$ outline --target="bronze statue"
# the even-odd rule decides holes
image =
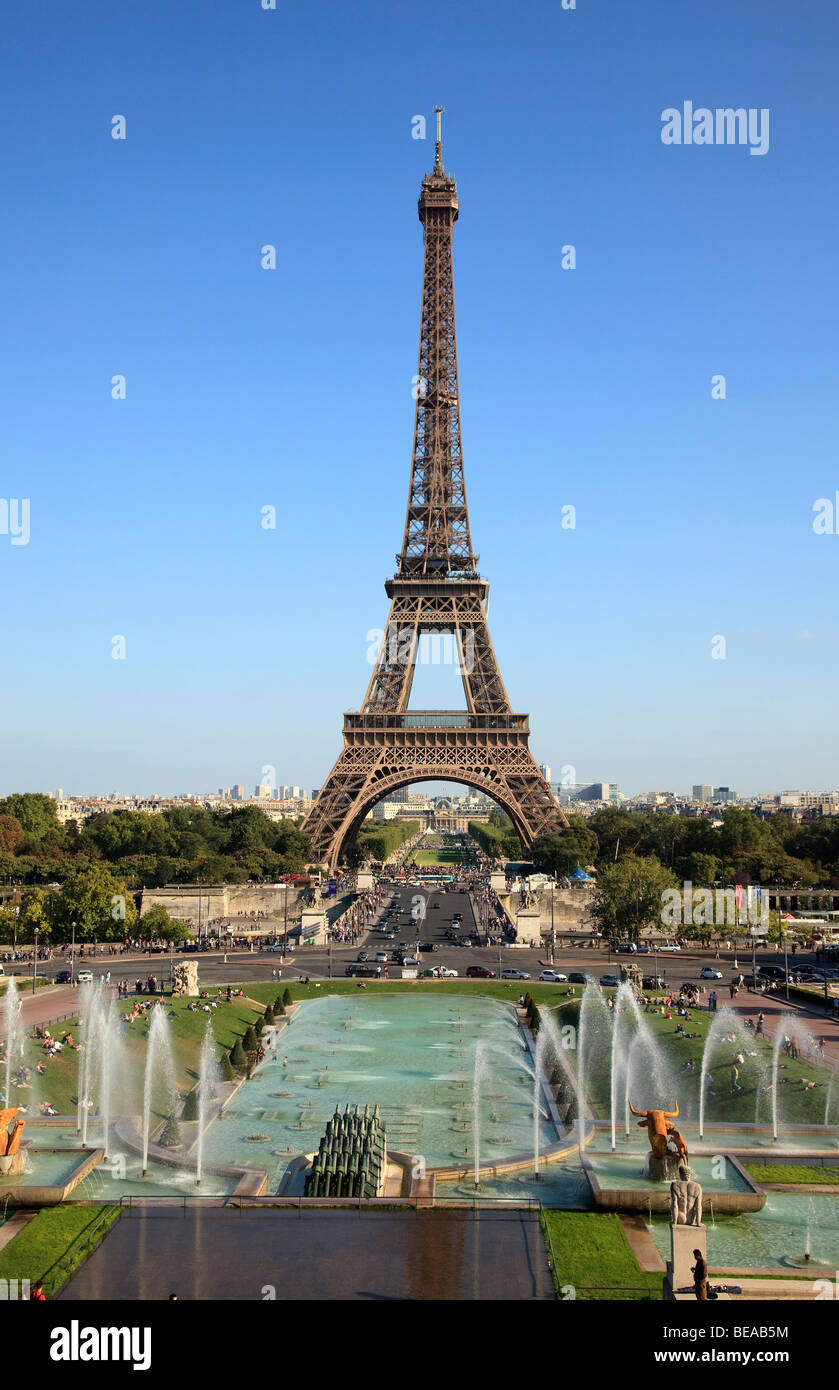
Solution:
[[[659,1159],[664,1159],[668,1152],[668,1140],[674,1135],[679,1133],[666,1121],[679,1117],[678,1101],[674,1113],[656,1109],[640,1112],[635,1109],[629,1100],[629,1108],[633,1115],[642,1117],[639,1121],[639,1127],[646,1126],[653,1156]],[[687,1156],[686,1146],[679,1135],[685,1157]]]
[[[675,1146],[675,1151],[678,1157],[683,1159],[687,1163],[689,1156],[688,1149],[681,1133],[673,1127],[669,1128],[669,1142]]]
[[[26,1122],[18,1118],[18,1107],[12,1107],[0,1110],[0,1157],[13,1155],[18,1152],[25,1123]]]

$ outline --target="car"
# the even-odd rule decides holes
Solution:
[[[421,964],[420,960],[416,957],[409,955],[405,955],[400,962],[403,966],[410,967],[416,967]]]
[[[467,968],[466,975],[471,978],[495,978],[495,972],[488,968],[480,965],[472,965]]]
[[[669,943],[665,942],[658,945],[656,949],[658,953],[667,952],[678,952],[682,949],[679,943]]]
[[[71,983],[72,979],[71,971],[66,969],[58,972],[55,977],[55,984],[62,984]]]
[[[608,973],[601,975],[599,983],[601,987],[617,987],[620,985],[621,981],[619,976],[612,973]]]
[[[502,979],[530,980],[530,974],[515,968],[501,970],[500,977]]]
[[[357,955],[356,960],[359,962],[366,962],[369,958],[369,953],[365,950],[361,950]]]
[[[567,975],[554,969],[543,969],[538,978],[540,982],[563,983],[567,982]]]
[[[430,910],[439,909],[440,905],[439,902],[435,902],[430,904]]]
[[[92,983],[94,978],[93,973],[87,969],[79,972],[76,978],[79,984]]]
[[[453,922],[459,922],[463,920],[463,913],[461,912],[454,913],[452,918]]]
[[[636,950],[638,954],[650,954],[652,950],[648,942],[642,942],[637,944]]]
[[[271,944],[265,947],[266,952],[271,953],[278,953],[283,954],[285,949],[282,944]]]
[[[700,978],[711,980],[718,980],[723,978],[722,972],[714,967],[708,966],[704,966],[700,969],[699,974]]]
[[[770,965],[759,966],[758,975],[764,978],[785,980],[786,976],[786,972],[782,967]]]
[[[439,950],[439,947],[437,943],[429,941],[420,942],[419,950],[422,952],[435,952]]]
[[[637,948],[634,942],[628,941],[623,941],[618,943],[617,953],[632,954],[637,953]]]
[[[442,965],[437,968],[438,973],[441,978],[458,978],[458,971],[454,969]]]
[[[568,978],[569,983],[585,985],[588,978],[583,972],[574,971],[569,973]]]
[[[386,963],[388,960],[388,953],[385,951],[380,951],[376,953],[374,958],[376,963]]]
[[[665,989],[666,985],[664,977],[656,975],[648,975],[643,977],[642,984],[644,989],[651,990]]]

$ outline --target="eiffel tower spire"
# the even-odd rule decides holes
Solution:
[[[452,255],[453,228],[460,211],[455,180],[444,172],[442,160],[441,107],[436,107],[437,133],[433,173],[424,177],[418,205],[419,218],[424,226],[424,259],[418,372],[415,386],[416,410],[409,498],[402,551],[397,557],[399,575],[446,578],[450,575],[474,575],[478,559],[472,553],[462,456]]]
[[[568,825],[529,750],[529,716],[513,713],[497,663],[486,619],[489,585],[478,573],[478,556],[472,551],[462,458],[452,259],[453,226],[460,213],[456,182],[442,167],[441,110],[438,106],[434,169],[423,178],[418,208],[425,235],[418,377],[410,487],[403,542],[395,574],[384,583],[392,608],[362,709],[344,716],[344,748],[302,827],[312,840],[313,854],[334,866],[369,810],[387,793],[417,781],[440,780],[463,782],[487,794],[507,811],[525,848],[539,835]],[[467,711],[407,711],[421,635],[447,639],[463,683]]]

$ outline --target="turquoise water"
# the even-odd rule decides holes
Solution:
[[[303,1004],[291,1023],[279,1035],[277,1050],[242,1088],[205,1136],[205,1154],[209,1160],[268,1167],[270,1191],[275,1191],[291,1158],[314,1150],[335,1106],[378,1105],[386,1127],[388,1149],[423,1156],[427,1168],[474,1162],[473,1085],[476,1046],[479,1042],[484,1060],[480,1089],[480,1159],[487,1164],[533,1152],[533,1068],[511,1006],[488,999],[426,994],[414,996],[331,996]],[[558,1142],[556,1129],[546,1116],[540,1119],[540,1148]],[[264,1141],[248,1140],[248,1134],[265,1135]]]
[[[736,1125],[730,1126],[706,1126],[701,1140],[696,1124],[682,1123],[680,1119],[677,1123],[691,1153],[697,1149],[712,1153],[727,1151],[739,1152],[745,1149],[767,1149],[777,1154],[824,1149],[839,1149],[839,1128],[833,1125],[827,1128],[818,1126],[811,1129],[780,1129],[778,1142],[773,1139],[771,1127],[763,1126]],[[631,1129],[628,1137],[621,1127],[616,1132],[616,1152],[629,1149],[637,1152],[640,1129]],[[611,1134],[608,1128],[598,1127],[586,1152],[605,1152],[611,1149]]]
[[[40,1151],[33,1151],[27,1147],[26,1156],[26,1172],[14,1175],[0,1176],[0,1198],[5,1190],[22,1185],[62,1186],[79,1165],[82,1155],[77,1152],[67,1153]]]
[[[645,1153],[631,1154],[587,1154],[600,1186],[605,1189],[662,1190],[662,1183],[648,1178],[643,1171],[648,1157]],[[722,1167],[715,1157],[691,1156],[690,1163],[692,1177],[702,1185],[706,1198],[712,1198],[714,1190],[725,1192],[746,1192],[752,1190],[741,1174],[728,1159],[724,1157]]]
[[[532,1171],[511,1174],[498,1179],[482,1179],[477,1189],[472,1181],[436,1182],[436,1197],[442,1200],[468,1200],[472,1201],[513,1200],[525,1202],[529,1199],[547,1206],[571,1210],[587,1210],[593,1207],[592,1195],[587,1179],[579,1166],[563,1163],[549,1165],[543,1169],[540,1178],[536,1181]]]
[[[839,1265],[839,1204],[833,1196],[769,1192],[765,1207],[760,1212],[716,1218],[712,1223],[706,1212],[704,1217],[707,1242],[708,1263],[712,1266],[778,1267],[779,1273],[784,1267],[784,1257],[804,1254],[807,1228],[809,1222],[812,1256],[829,1262],[829,1270],[813,1268],[813,1278],[823,1278]],[[669,1229],[666,1219],[654,1217],[650,1231],[659,1251],[665,1260],[669,1257]]]

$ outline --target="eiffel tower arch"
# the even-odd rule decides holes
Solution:
[[[434,170],[424,177],[417,210],[424,227],[424,262],[416,409],[409,498],[402,545],[395,574],[384,585],[392,607],[361,711],[344,714],[343,749],[301,828],[311,837],[313,858],[334,867],[372,806],[389,792],[416,782],[436,780],[462,782],[493,798],[509,816],[526,849],[542,833],[567,828],[567,821],[529,751],[529,715],[513,712],[496,659],[487,622],[489,584],[478,572],[479,557],[472,550],[462,457],[452,258],[453,226],[460,212],[455,180],[443,169],[439,107]],[[466,711],[409,711],[408,706],[421,636],[446,633],[451,641],[465,693]]]

